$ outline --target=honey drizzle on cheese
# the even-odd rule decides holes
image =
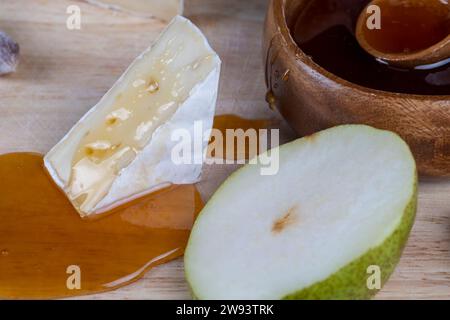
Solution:
[[[120,171],[130,165],[137,155],[149,142],[155,130],[169,120],[177,110],[179,106],[189,95],[192,88],[184,83],[197,83],[204,79],[210,70],[212,62],[212,55],[206,55],[182,67],[176,71],[171,70],[174,61],[184,48],[173,40],[168,41],[166,50],[161,56],[157,57],[146,63],[148,68],[145,72],[135,71],[131,76],[127,75],[128,82],[124,84],[124,88],[116,97],[115,101],[101,121],[84,136],[79,145],[72,161],[72,169],[68,189],[68,193],[75,206],[81,211],[88,212],[103,199],[108,192]]]
[[[139,199],[95,220],[82,220],[67,198],[53,182],[43,167],[42,156],[28,153],[14,153],[0,156],[0,176],[2,180],[0,187],[0,298],[50,298],[83,295],[112,290],[137,280],[149,269],[178,257],[183,254],[194,219],[204,205],[194,185],[176,186]],[[79,289],[77,285],[77,268],[79,268]]]

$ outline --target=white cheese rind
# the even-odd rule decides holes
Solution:
[[[191,96],[167,123],[157,129],[151,141],[136,160],[126,169],[129,176],[140,177],[131,184],[125,175],[119,175],[114,182],[109,193],[98,205],[98,210],[102,211],[106,211],[133,199],[165,187],[171,184],[192,184],[199,180],[202,169],[202,165],[196,164],[185,164],[175,166],[171,158],[171,153],[173,148],[178,142],[171,140],[171,134],[173,130],[182,128],[188,131],[191,137],[194,137],[194,121],[202,120],[202,130],[208,130],[212,128],[215,108],[210,107],[200,108],[197,106],[215,106],[217,98],[217,85],[219,81],[220,70],[218,69],[211,73],[205,81],[195,88],[196,94]],[[202,150],[205,152],[209,141],[203,140]],[[131,198],[122,196],[127,193],[135,195]],[[141,174],[145,172],[151,174]],[[152,186],[149,190],[148,186]]]
[[[44,158],[44,164],[56,184],[68,194],[70,201],[69,182],[71,177],[74,157],[80,142],[93,125],[107,117],[116,95],[126,88],[131,81],[130,76],[148,59],[153,58],[160,53],[166,42],[179,36],[184,41],[183,48],[173,62],[175,68],[194,62],[201,57],[210,57],[207,67],[211,66],[205,78],[192,86],[188,96],[179,106],[169,120],[157,128],[153,133],[150,140],[127,167],[123,168],[114,180],[107,194],[92,208],[84,211],[74,204],[83,217],[105,212],[135,198],[160,189],[172,184],[190,184],[198,181],[202,168],[202,164],[196,164],[176,165],[171,158],[172,149],[178,143],[171,140],[171,132],[175,129],[185,129],[194,136],[194,121],[201,121],[203,132],[207,132],[212,127],[217,97],[220,72],[220,59],[211,48],[199,29],[188,20],[182,17],[176,17],[170,24],[155,43],[134,61],[113,87],[109,90],[96,106],[94,106]],[[203,141],[203,152],[206,153],[207,141]]]

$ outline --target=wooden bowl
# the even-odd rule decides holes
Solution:
[[[330,73],[312,61],[296,44],[291,36],[289,27],[298,14],[309,0],[271,0],[266,18],[263,49],[268,91],[267,99],[272,107],[277,109],[299,135],[304,136],[339,124],[366,124],[371,126],[396,132],[407,141],[414,153],[420,174],[436,176],[450,176],[450,95],[435,96],[400,94],[374,90],[351,83]]]

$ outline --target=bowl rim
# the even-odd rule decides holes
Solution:
[[[296,43],[293,38],[289,26],[288,28],[285,12],[285,6],[286,0],[272,0],[273,4],[273,8],[274,20],[277,25],[279,33],[280,33],[288,47],[288,51],[292,52],[292,57],[295,57],[297,61],[299,60],[310,69],[335,84],[358,91],[365,94],[374,95],[380,95],[393,98],[404,98],[418,100],[424,100],[436,102],[440,102],[450,100],[450,95],[425,95],[404,93],[392,92],[369,88],[352,82],[342,78],[328,71],[308,57]]]

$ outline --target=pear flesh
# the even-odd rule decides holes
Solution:
[[[247,165],[232,175],[213,196],[201,213],[194,226],[185,255],[186,276],[194,296],[200,299],[363,299],[371,297],[388,279],[399,259],[415,217],[417,198],[417,177],[415,161],[406,143],[393,133],[361,125],[348,125],[332,128],[274,149],[280,156],[280,171],[274,176],[261,176],[258,165]]]

